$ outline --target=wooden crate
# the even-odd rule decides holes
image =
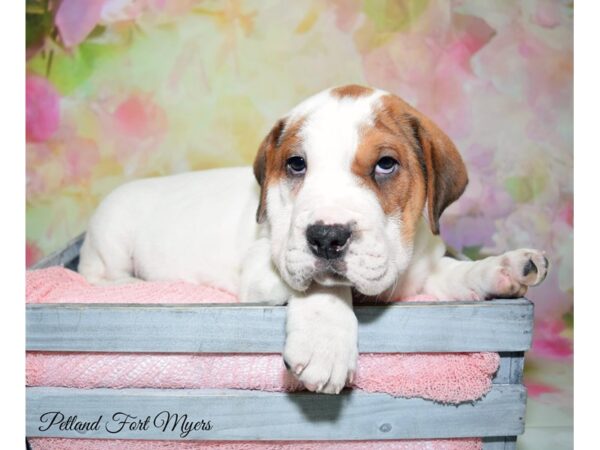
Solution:
[[[533,328],[533,304],[526,299],[498,300],[482,302],[415,303],[354,307],[359,323],[359,348],[361,352],[385,353],[400,352],[469,352],[492,351],[501,353],[500,367],[493,380],[493,388],[482,400],[458,405],[445,405],[417,398],[407,399],[355,391],[345,391],[337,396],[308,393],[275,393],[235,390],[157,389],[86,389],[39,387],[27,387],[27,437],[116,438],[104,429],[84,433],[66,430],[40,431],[40,415],[49,411],[61,411],[65,416],[76,415],[82,420],[111,415],[121,410],[140,417],[152,416],[164,410],[185,412],[191,417],[211,420],[212,429],[192,431],[185,439],[220,440],[366,440],[483,437],[485,450],[515,449],[517,435],[523,433],[527,391],[522,384],[524,352],[530,348]],[[26,347],[27,351],[215,353],[281,353],[284,340],[285,307],[257,305],[198,305],[32,304],[27,306]],[[57,265],[75,268],[82,239],[81,235],[65,248],[35,266],[39,268]],[[121,431],[118,439],[181,439],[179,430],[162,432],[151,427],[148,431]]]

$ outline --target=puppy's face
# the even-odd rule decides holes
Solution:
[[[434,124],[397,97],[384,92],[358,86],[346,86],[325,91],[304,101],[276,124],[261,145],[254,166],[255,175],[261,187],[261,199],[257,214],[258,222],[267,221],[270,231],[273,260],[283,278],[293,289],[304,291],[313,281],[324,285],[347,284],[366,295],[376,295],[391,287],[399,275],[403,273],[411,258],[416,227],[426,203],[432,231],[438,234],[439,218],[444,209],[461,195],[467,183],[465,167],[454,145]]]

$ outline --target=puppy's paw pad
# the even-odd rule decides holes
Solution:
[[[495,293],[505,296],[518,297],[525,295],[528,287],[539,285],[546,278],[549,267],[549,262],[543,251],[528,249],[521,249],[508,252],[502,255],[500,267],[497,270],[495,288]]]
[[[509,269],[512,277],[519,283],[526,286],[535,286],[539,284],[546,278],[549,267],[549,262],[544,252],[530,249],[520,249],[505,254],[503,266]]]

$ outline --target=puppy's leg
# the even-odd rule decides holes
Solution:
[[[90,283],[99,285],[108,284],[123,284],[137,282],[141,280],[132,275],[133,269],[132,259],[126,252],[125,247],[110,241],[108,235],[104,240],[95,236],[95,229],[90,229],[86,236],[80,251],[80,261],[78,267],[78,272],[86,278]]]
[[[270,241],[266,238],[260,238],[250,248],[244,258],[242,265],[239,296],[242,303],[267,303],[273,305],[281,305],[287,302],[291,295],[291,290],[282,280],[271,260],[270,247]]]
[[[442,258],[427,279],[424,286],[423,293],[432,295],[441,300],[477,300],[496,297],[507,298],[522,297],[527,291],[528,287],[537,285],[545,279],[548,271],[549,263],[543,252],[531,249],[521,249],[507,252],[501,255],[489,257],[478,261],[460,261],[446,257]]]
[[[303,294],[297,293],[290,299],[287,308],[286,339],[284,357],[287,366],[309,390],[331,394],[340,392],[348,381],[352,381],[356,368],[358,353],[357,339],[358,323],[352,308],[352,299],[351,290],[348,286],[327,287],[315,286]]]

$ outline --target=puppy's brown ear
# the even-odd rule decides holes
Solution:
[[[263,140],[260,146],[253,165],[254,175],[261,189],[259,203],[256,215],[256,219],[258,223],[263,223],[266,219],[266,194],[267,190],[266,181],[268,177],[268,164],[269,156],[278,145],[285,126],[285,122],[282,118],[275,125]]]
[[[461,196],[467,186],[468,178],[466,167],[456,147],[447,135],[443,132],[430,120],[413,109],[409,117],[409,121],[418,144],[423,155],[425,171],[428,213],[428,217],[431,229],[434,234],[439,234],[439,219],[444,210]]]

